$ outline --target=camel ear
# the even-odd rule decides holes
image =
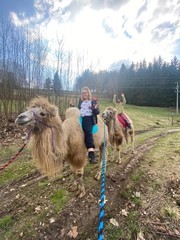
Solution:
[[[117,112],[117,110],[113,110],[113,114],[114,116]]]
[[[57,115],[59,112],[58,108],[56,106],[51,108],[51,112],[53,116]]]

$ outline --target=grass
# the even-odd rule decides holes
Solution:
[[[105,239],[110,240],[116,240],[121,238],[121,237],[125,236],[125,234],[123,230],[124,229],[119,228],[121,227],[116,227],[112,225],[109,223],[107,226],[106,231],[106,235]]]
[[[59,190],[58,190],[53,193],[50,198],[53,205],[54,205],[57,212],[57,213],[61,213],[60,212],[64,207],[68,200],[68,196],[67,191],[63,190],[63,189]]]
[[[1,172],[0,177],[0,186],[4,184],[7,184],[11,182],[16,181],[20,179],[27,174],[34,171],[35,169],[34,165],[33,165],[32,161],[27,162],[19,159],[19,160],[15,162],[10,165],[5,169]]]
[[[162,214],[165,215],[163,216],[169,220],[176,220],[177,215],[176,210],[171,207],[168,207],[164,208]]]
[[[1,218],[0,219],[0,229],[4,229],[3,230],[12,226],[14,223],[13,217],[9,215],[7,215]]]

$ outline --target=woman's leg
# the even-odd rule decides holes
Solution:
[[[94,141],[92,131],[93,124],[92,123],[92,117],[88,116],[89,117],[83,117],[82,123],[82,127],[84,132],[85,140],[85,144],[88,150],[88,156],[90,160],[90,163],[96,163],[96,161],[94,151]]]

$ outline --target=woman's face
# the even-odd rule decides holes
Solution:
[[[81,92],[82,98],[84,100],[88,100],[89,99],[89,95],[87,90],[83,89]]]

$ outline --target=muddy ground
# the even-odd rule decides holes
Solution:
[[[111,162],[111,156],[108,156],[107,170],[106,175],[106,188],[105,193],[107,201],[105,205],[104,228],[103,232],[106,239],[113,240],[128,240],[133,239],[144,240],[142,239],[151,240],[180,239],[180,220],[179,216],[180,212],[179,165],[180,161],[179,152],[172,153],[166,157],[172,156],[170,168],[167,160],[154,170],[153,167],[153,159],[146,158],[146,154],[153,150],[157,143],[162,141],[162,145],[166,144],[165,139],[169,139],[175,134],[177,139],[180,137],[179,132],[174,131],[170,132],[163,130],[163,133],[157,134],[149,138],[143,143],[136,147],[134,156],[129,152],[123,151],[122,156],[124,159],[120,165]],[[87,170],[85,170],[84,178],[86,189],[86,196],[80,199],[76,197],[74,193],[69,193],[68,189],[72,176],[69,170],[69,166],[65,165],[64,174],[57,180],[49,182],[39,171],[35,169],[22,177],[18,180],[2,185],[0,191],[0,218],[9,215],[13,216],[14,222],[13,234],[9,233],[9,238],[7,232],[11,230],[7,226],[0,228],[0,235],[2,240],[18,239],[29,240],[53,240],[60,239],[67,240],[71,239],[84,240],[93,240],[97,239],[97,229],[99,224],[98,217],[99,213],[100,183],[93,178],[99,166],[87,166]],[[5,128],[1,120],[1,137],[0,141],[1,145],[5,147],[11,144],[22,145],[22,138],[24,131],[19,129],[15,129],[13,124]],[[57,211],[49,200],[49,197],[55,189],[62,189],[68,193],[68,200],[63,208]],[[28,161],[32,161],[30,155],[24,155]],[[26,229],[24,226],[24,221],[28,221]],[[31,215],[30,221],[26,216]],[[137,134],[143,134],[140,130]],[[41,188],[44,182],[45,187]]]

